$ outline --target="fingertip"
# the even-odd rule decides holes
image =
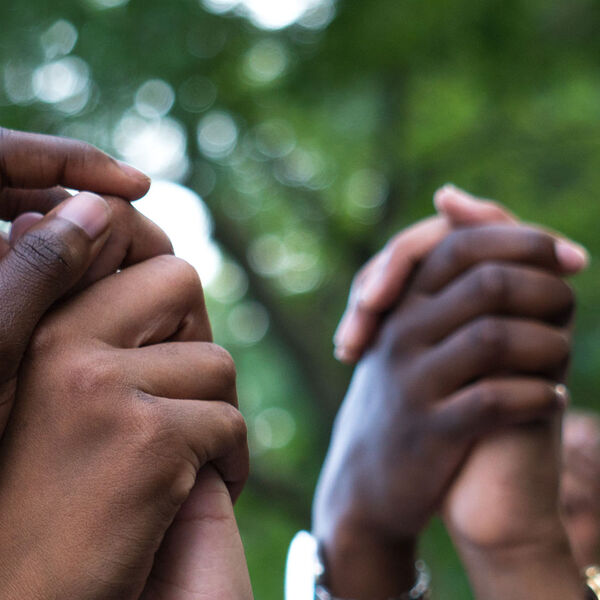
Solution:
[[[141,171],[134,167],[120,160],[115,160],[116,163],[122,173],[124,173],[131,182],[131,192],[127,195],[127,199],[133,201],[142,198],[149,191],[151,184],[151,178]]]
[[[590,255],[584,247],[578,244],[562,239],[555,241],[555,253],[558,261],[562,268],[568,273],[575,274],[586,268],[590,262]]]
[[[120,168],[127,176],[131,178],[145,183],[149,185],[151,180],[145,173],[123,161],[117,160],[117,163]]]
[[[434,206],[438,212],[442,212],[447,203],[447,199],[458,190],[454,184],[450,183],[446,183],[435,191],[433,198],[433,202]]]
[[[11,246],[15,244],[28,230],[44,218],[43,213],[33,212],[26,212],[18,216],[12,223],[8,240]]]
[[[341,363],[350,365],[355,364],[359,360],[361,356],[359,352],[348,347],[342,346],[335,346],[334,351],[334,357]]]

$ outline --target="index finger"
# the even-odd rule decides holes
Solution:
[[[347,307],[334,336],[334,342],[336,346],[336,357],[343,362],[354,362],[358,360],[374,336],[379,326],[380,315],[389,309],[399,300],[406,281],[419,261],[433,249],[451,230],[445,218],[438,216],[426,219],[395,235],[378,254],[370,260],[356,276],[351,290]]]
[[[38,189],[49,188],[59,185],[80,190],[92,191],[96,193],[116,195],[132,200],[139,198],[147,192],[150,184],[149,178],[134,168],[118,161],[89,144],[71,139],[9,130],[0,128],[0,188],[17,188]]]

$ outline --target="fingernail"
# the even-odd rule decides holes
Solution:
[[[151,181],[150,177],[145,174],[139,170],[126,163],[122,161],[116,161],[122,171],[129,177],[131,177],[149,182]]]
[[[562,384],[559,384],[555,386],[554,390],[557,402],[562,408],[566,408],[568,404],[570,399],[568,390],[566,386]]]
[[[563,240],[558,240],[555,244],[555,252],[557,259],[561,265],[566,271],[575,273],[583,269],[589,264],[590,258],[589,254],[585,248],[577,244]]]
[[[79,194],[68,200],[59,209],[56,213],[58,217],[69,221],[84,230],[93,241],[102,234],[108,226],[110,219],[110,209],[107,203],[100,197],[90,193],[85,192]]]

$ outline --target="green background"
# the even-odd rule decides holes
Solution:
[[[0,125],[79,137],[117,154],[121,151],[116,133],[126,114],[134,122],[165,123],[184,138],[187,169],[166,173],[198,192],[212,213],[215,238],[228,262],[208,297],[216,338],[232,352],[238,364],[241,405],[249,423],[254,470],[238,512],[257,599],[281,599],[285,553],[294,531],[310,526],[311,496],[326,448],[330,425],[351,373],[333,360],[331,339],[355,270],[397,230],[432,212],[431,198],[435,188],[449,180],[473,192],[501,200],[526,220],[541,221],[579,240],[594,254],[600,249],[597,236],[600,213],[600,4],[592,0],[550,2],[539,0],[427,0],[347,0],[315,10],[298,23],[277,31],[262,29],[234,11],[216,15],[196,0],[110,0],[4,0],[0,5]],[[572,391],[576,403],[596,407],[595,372],[600,361],[598,264],[593,262],[589,271],[575,280],[580,302]],[[470,597],[463,573],[439,522],[425,534],[422,552],[434,572],[434,586],[446,600]],[[76,76],[71,96],[63,100],[44,87],[47,78],[65,73]],[[197,143],[204,133],[218,146]]]

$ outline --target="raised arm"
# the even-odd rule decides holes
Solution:
[[[336,597],[377,600],[401,596],[414,582],[413,558],[419,533],[442,502],[452,482],[476,440],[498,430],[537,419],[546,420],[564,408],[566,399],[558,380],[541,374],[560,367],[569,357],[569,341],[563,330],[547,323],[572,310],[572,292],[559,276],[564,270],[553,236],[524,226],[501,225],[457,230],[449,235],[423,262],[400,304],[386,320],[375,346],[360,361],[336,423],[314,504],[314,533],[321,542],[326,566],[325,583]]]

